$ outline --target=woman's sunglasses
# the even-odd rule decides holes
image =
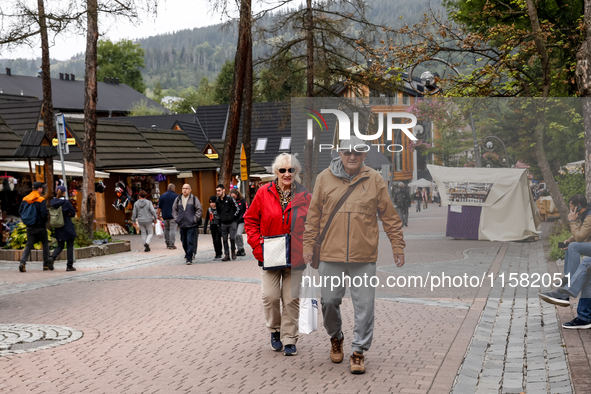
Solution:
[[[348,157],[352,155],[353,154],[358,157],[359,157],[365,154],[367,152],[363,152],[355,151],[356,152],[348,151],[343,151],[341,152],[344,156]]]
[[[287,170],[289,173],[293,173],[295,170],[292,168],[287,169],[285,168],[280,168],[278,171],[282,174],[286,173]]]

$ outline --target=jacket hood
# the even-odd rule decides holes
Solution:
[[[338,178],[346,180],[350,182],[359,174],[364,171],[365,164],[363,161],[358,173],[352,176],[351,176],[345,171],[344,166],[340,157],[336,158],[332,160],[329,167],[332,174]]]
[[[144,208],[148,202],[148,200],[146,199],[140,200],[142,199],[138,200],[135,204],[139,207],[137,208]]]
[[[38,191],[34,190],[28,195],[23,198],[23,201],[25,201],[29,204],[31,204],[35,202],[43,202],[44,200],[43,196],[42,198]]]
[[[53,198],[50,202],[51,207],[56,208],[62,206],[65,202],[65,200],[60,198]]]

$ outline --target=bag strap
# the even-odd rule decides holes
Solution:
[[[340,199],[335,206],[325,225],[323,230],[315,243],[320,246],[323,242],[329,228],[334,217],[340,208],[352,193],[358,184],[369,177],[364,177],[354,184],[349,186],[347,190]]]

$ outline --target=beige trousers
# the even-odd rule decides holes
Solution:
[[[292,270],[288,268],[277,270],[265,270],[261,269],[262,299],[266,325],[270,332],[280,332],[283,345],[295,345],[298,339],[299,319],[299,291],[303,270]]]

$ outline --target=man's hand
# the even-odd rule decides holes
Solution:
[[[304,255],[304,260],[305,264],[310,264],[312,262],[313,256],[313,252],[311,252]]]
[[[578,211],[577,213],[574,209],[570,211],[567,218],[569,221],[578,219],[579,215]]]
[[[397,267],[401,267],[404,265],[405,261],[405,257],[403,253],[402,254],[398,254],[394,253],[394,261]]]

